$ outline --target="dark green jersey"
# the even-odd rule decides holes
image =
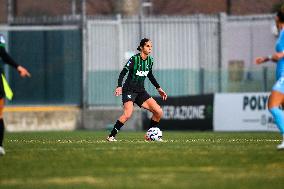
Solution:
[[[144,82],[147,76],[151,82],[156,88],[160,87],[153,75],[152,72],[153,62],[153,58],[149,55],[144,61],[141,57],[139,53],[130,58],[120,74],[118,81],[118,86],[122,86],[122,82],[123,78],[128,71],[128,75],[126,80],[123,86],[131,89],[140,90],[138,89],[144,90]]]

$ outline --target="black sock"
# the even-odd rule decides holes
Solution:
[[[108,136],[111,137],[111,136],[115,137],[118,132],[124,124],[118,120],[117,121],[115,124],[113,129],[112,130],[110,135]]]
[[[155,121],[152,119],[151,119],[150,123],[149,128],[153,127],[157,127],[157,126],[159,122]]]
[[[4,122],[2,117],[0,120],[0,146],[4,145],[3,144],[4,134],[5,127],[4,129]]]

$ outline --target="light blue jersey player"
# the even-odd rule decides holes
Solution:
[[[284,58],[282,58],[277,61],[276,74],[276,82],[272,88],[272,90],[279,91],[279,92],[284,94]],[[275,48],[277,53],[284,53],[284,29],[281,29],[279,35],[277,42],[276,40],[276,44]]]
[[[284,105],[284,6],[282,6],[280,10],[279,12],[278,10],[276,17],[275,16],[275,21],[279,34],[276,44],[276,54],[275,52],[272,56],[262,57],[257,57],[255,61],[256,64],[260,64],[269,61],[273,61],[277,63],[276,72],[276,83],[273,85],[271,95],[270,93],[268,104],[268,108],[272,115],[279,130],[283,137],[281,145],[277,145],[277,149],[284,149],[284,114],[282,110],[281,111],[280,106]]]

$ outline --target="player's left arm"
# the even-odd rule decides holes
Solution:
[[[154,76],[152,72],[152,70],[150,70],[147,76],[152,84],[155,86],[158,92],[162,98],[164,100],[168,99],[167,98],[167,95],[165,91],[161,88]]]

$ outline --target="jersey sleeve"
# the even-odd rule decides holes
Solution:
[[[133,66],[134,62],[134,57],[131,57],[128,61],[124,67],[126,69],[129,71]]]
[[[284,52],[284,31],[281,31],[281,33],[279,37],[279,45],[278,48],[280,49],[277,49],[281,52]]]
[[[152,57],[151,56],[151,60],[149,72],[147,76],[152,84],[154,85],[156,89],[160,88],[160,86],[156,79],[155,78],[152,71],[153,65],[154,62]]]
[[[149,71],[148,75],[147,75],[150,81],[155,87],[156,89],[160,88],[160,86],[154,76],[152,72],[152,71],[153,70]]]
[[[124,79],[124,77],[127,73],[133,66],[133,57],[131,57],[126,64],[121,72],[120,72],[118,80],[117,87],[122,87],[123,77]]]
[[[10,65],[15,68],[17,68],[19,66],[6,51],[5,48],[6,47],[0,46],[0,56],[4,62]]]

